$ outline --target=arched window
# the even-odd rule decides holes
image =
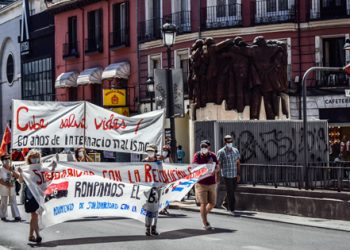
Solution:
[[[7,59],[6,70],[7,79],[10,84],[12,84],[12,83],[14,79],[14,64],[13,55],[11,54],[10,53]]]

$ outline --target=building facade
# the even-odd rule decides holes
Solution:
[[[256,36],[264,36],[266,40],[275,39],[284,41],[288,48],[288,73],[290,104],[290,119],[302,119],[301,96],[301,80],[307,69],[313,66],[325,66],[338,67],[346,65],[350,59],[350,53],[344,50],[345,39],[349,37],[350,19],[350,1],[346,0],[305,0],[281,0],[277,1],[267,0],[201,0],[197,1],[183,0],[179,1],[145,0],[139,0],[139,32],[138,36],[140,52],[140,99],[149,100],[145,83],[148,77],[153,76],[153,69],[167,67],[165,49],[162,44],[160,28],[167,20],[179,26],[175,44],[172,49],[172,67],[183,69],[184,75],[188,74],[188,59],[190,55],[190,48],[196,39],[211,37],[217,42],[240,35],[246,42],[251,43]],[[349,78],[343,73],[335,73],[330,72],[313,74],[307,82],[308,90],[307,97],[308,119],[327,119],[331,127],[339,127],[339,137],[350,134],[348,125],[350,118],[344,111],[349,107],[349,99],[345,97],[345,88],[349,88]],[[201,119],[238,119],[233,113],[223,113],[221,107],[211,107],[209,103]],[[187,122],[181,123],[182,119],[176,119],[176,137],[178,144],[184,144],[189,136],[187,132],[192,124],[186,126]],[[148,104],[144,104],[143,109],[149,110]]]
[[[17,1],[3,6],[0,10],[0,86],[0,132],[1,138],[6,126],[12,120],[11,99],[21,99],[21,72],[20,49],[17,39],[22,10],[21,1]]]
[[[63,101],[85,100],[126,115],[138,113],[137,101],[138,63],[136,21],[135,17],[136,11],[136,1],[122,1],[118,0],[104,1],[82,1],[72,3],[66,3],[53,7],[52,10],[55,14],[55,28],[63,34],[55,37],[56,57],[55,63],[56,75],[56,99]]]

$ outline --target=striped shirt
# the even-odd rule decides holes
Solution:
[[[221,175],[226,178],[233,178],[237,176],[237,162],[240,158],[240,154],[237,148],[233,147],[230,149],[225,146],[219,150],[217,154],[218,159],[220,163],[221,169]]]

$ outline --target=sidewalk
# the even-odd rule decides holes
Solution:
[[[338,230],[343,231],[350,232],[350,221],[336,220],[317,218],[294,216],[282,214],[278,214],[261,212],[253,211],[242,211],[236,210],[235,216],[239,217],[262,220],[278,222],[306,226],[314,227],[333,230]],[[170,208],[175,209],[186,210],[191,211],[195,211],[199,213],[199,207],[197,207],[194,200],[188,200],[180,202],[173,202],[170,206]],[[214,208],[211,213],[229,216],[232,216],[224,209]]]

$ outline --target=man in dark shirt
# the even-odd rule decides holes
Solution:
[[[199,204],[200,202],[200,212],[203,223],[203,229],[208,230],[213,229],[207,219],[207,215],[212,209],[215,205],[216,201],[216,176],[219,170],[217,165],[218,163],[216,155],[213,152],[209,151],[210,143],[206,139],[200,143],[201,150],[195,153],[193,160],[193,163],[199,164],[216,163],[216,168],[213,175],[199,181],[195,186],[196,199]]]

